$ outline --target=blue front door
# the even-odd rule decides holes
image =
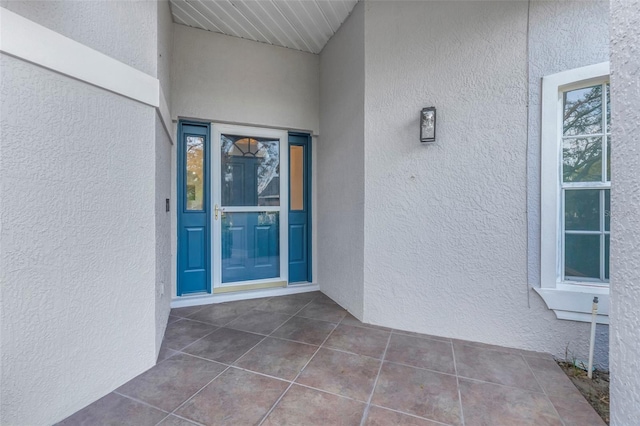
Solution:
[[[178,215],[178,236],[177,240],[178,250],[178,263],[177,294],[181,295],[205,292],[211,292],[210,240],[209,211],[210,213],[209,162],[210,133],[208,124],[189,122],[179,122],[178,137]]]
[[[289,140],[289,234],[289,282],[311,282],[311,219],[311,190],[311,167],[310,134],[289,133]]]

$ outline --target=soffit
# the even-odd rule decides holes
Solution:
[[[318,54],[351,12],[358,0],[170,0],[173,19],[176,23],[241,38]]]

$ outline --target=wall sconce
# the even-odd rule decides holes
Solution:
[[[421,110],[420,121],[420,138],[421,142],[435,142],[436,120],[436,107],[428,107]]]

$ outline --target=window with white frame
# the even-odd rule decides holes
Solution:
[[[548,76],[543,79],[542,111],[541,224],[541,287],[535,289],[560,319],[588,320],[593,297],[598,296],[600,300],[599,322],[608,323],[608,308],[610,197],[610,150],[609,63],[601,63]]]
[[[561,187],[562,265],[563,281],[568,282],[581,282],[591,284],[607,284],[609,279],[610,170],[610,141],[609,84],[607,80],[600,83],[562,91],[563,109],[561,162],[562,172],[560,183]]]

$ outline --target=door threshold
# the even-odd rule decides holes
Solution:
[[[177,297],[171,300],[171,308],[178,308],[192,306],[196,306],[236,301],[296,294],[316,291],[320,290],[319,285],[311,283],[297,283],[284,288],[272,288],[240,291],[234,292],[210,294],[204,293]]]

